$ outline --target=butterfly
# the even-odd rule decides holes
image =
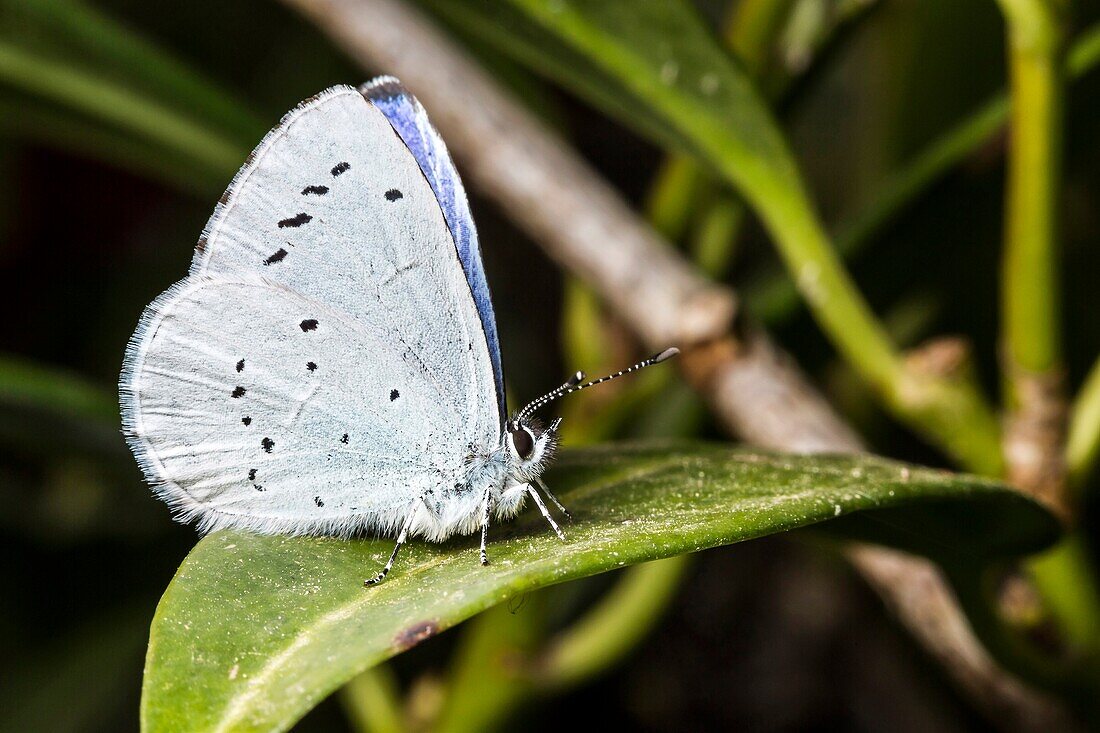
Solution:
[[[335,86],[299,104],[254,149],[221,198],[198,242],[189,273],[146,308],[126,350],[119,386],[123,432],[150,485],[181,522],[197,521],[200,533],[230,527],[271,534],[352,536],[364,532],[398,539],[383,569],[367,585],[384,580],[405,540],[416,535],[437,543],[455,534],[481,533],[480,562],[487,564],[486,538],[490,519],[511,519],[530,498],[561,539],[565,539],[537,490],[568,516],[541,478],[557,447],[560,418],[543,429],[532,414],[559,397],[665,360],[678,352],[673,348],[615,374],[585,383],[581,372],[511,416],[507,412],[498,334],[478,240],[463,187],[446,148],[418,101],[393,77],[380,77],[360,87]]]

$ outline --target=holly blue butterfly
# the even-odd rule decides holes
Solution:
[[[201,532],[235,527],[263,533],[349,536],[364,532],[398,538],[384,569],[366,584],[383,580],[408,536],[436,541],[481,530],[481,562],[487,564],[486,535],[490,519],[511,519],[529,496],[558,535],[562,535],[535,486],[564,512],[540,477],[557,447],[559,418],[543,430],[531,415],[556,398],[660,361],[678,353],[672,348],[623,371],[585,384],[582,372],[509,418],[494,313],[466,195],[446,148],[418,102],[392,77],[380,77],[360,87],[336,86],[299,104],[254,150],[221,198],[197,245],[189,274],[149,305],[127,347],[120,384],[123,431],[148,481],[181,521],[197,521]]]

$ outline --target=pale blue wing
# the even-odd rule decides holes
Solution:
[[[256,148],[221,199],[197,247],[189,276],[148,308],[127,350],[121,386],[124,431],[148,478],[184,518],[199,518],[205,528],[236,526],[266,531],[345,534],[360,529],[391,531],[419,496],[450,506],[470,492],[462,482],[469,456],[486,454],[499,446],[502,424],[493,398],[499,369],[490,355],[481,315],[435,192],[418,164],[380,109],[352,87],[336,87],[311,98],[287,115]],[[454,530],[438,523],[413,529],[438,539]]]
[[[506,419],[505,394],[499,340],[491,298],[481,256],[478,238],[463,185],[444,143],[430,122],[422,106],[395,77],[383,76],[361,86],[360,91],[382,112],[414,156],[435,194],[454,239],[460,260],[480,317],[493,366],[501,421]]]

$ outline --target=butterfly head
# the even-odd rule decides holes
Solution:
[[[533,417],[533,413],[542,407],[565,395],[616,379],[627,374],[664,361],[678,354],[678,349],[670,348],[618,372],[587,382],[585,372],[578,371],[559,387],[529,403],[507,422],[502,441],[511,463],[510,476],[518,482],[525,483],[533,480],[541,474],[556,451],[558,443],[558,428],[562,418],[557,418],[544,430],[538,420]]]
[[[517,416],[508,421],[503,438],[512,465],[511,476],[522,482],[528,482],[541,474],[556,451],[558,443],[557,429],[560,422],[560,418],[553,421],[550,426],[544,429],[540,421],[536,419]]]

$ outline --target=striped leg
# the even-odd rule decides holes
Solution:
[[[489,489],[486,489],[483,500],[483,510],[481,532],[480,558],[482,566],[489,565],[486,546],[488,529],[490,520],[491,504],[491,494]]]
[[[424,504],[423,496],[414,501],[407,517],[398,537],[396,545],[383,569],[373,578],[364,581],[364,585],[368,587],[373,586],[383,581],[392,567],[400,549],[405,542],[414,517],[419,508],[418,504]]]
[[[535,481],[551,501],[557,508],[567,519],[572,520],[572,516],[570,513],[555,496],[550,490],[548,486],[543,482],[541,478],[536,477]]]
[[[553,518],[549,513],[545,505],[540,497],[534,487],[528,484],[527,490],[542,514],[562,542],[566,540],[564,535]]]

